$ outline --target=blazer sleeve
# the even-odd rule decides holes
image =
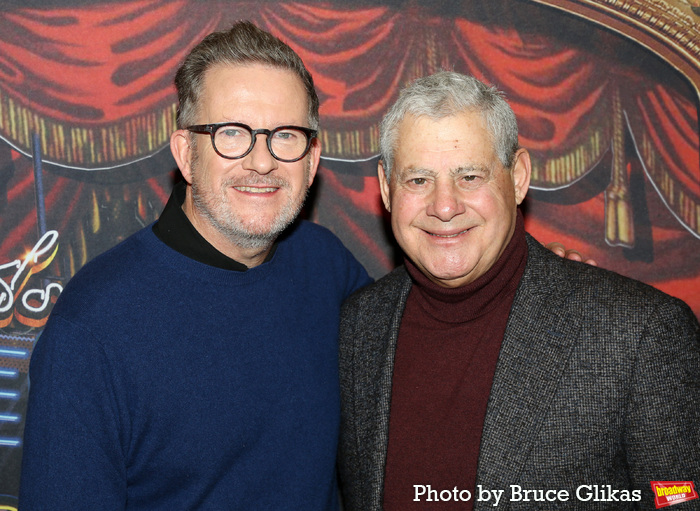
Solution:
[[[385,465],[387,448],[391,385],[396,339],[407,296],[411,286],[410,278],[403,267],[399,267],[376,283],[356,293],[344,303],[341,313],[339,344],[340,383],[341,391],[341,419],[338,466],[345,511],[381,511]]]
[[[700,486],[700,407],[697,400],[700,395],[700,329],[696,317],[684,303],[674,299],[660,302],[652,315],[648,316],[636,351],[629,397],[625,443],[632,486],[643,490],[643,502],[654,502],[649,481],[683,481],[694,480],[696,488]]]

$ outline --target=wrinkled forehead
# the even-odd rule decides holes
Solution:
[[[264,64],[251,63],[249,64],[217,64],[208,69],[204,76],[204,81],[199,103],[200,111],[211,110],[223,117],[217,121],[227,120],[245,122],[247,118],[265,115],[287,119],[286,124],[298,124],[306,121],[308,114],[308,97],[301,78],[290,69]]]
[[[445,172],[459,172],[464,169],[493,169],[498,160],[493,142],[483,117],[480,113],[470,111],[442,117],[408,115],[399,123],[395,151],[395,171],[407,169],[420,169],[424,171]]]

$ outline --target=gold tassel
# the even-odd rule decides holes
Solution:
[[[611,183],[605,191],[606,207],[605,215],[606,233],[606,240],[610,245],[630,247],[634,246],[634,236],[633,213],[629,197],[628,166],[625,161],[625,152],[623,114],[620,100],[619,89],[614,92],[613,102],[612,165],[612,176]]]

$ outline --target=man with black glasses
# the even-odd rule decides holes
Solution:
[[[30,369],[31,388],[26,427],[20,505],[23,510],[194,510],[259,509],[338,510],[335,470],[339,415],[337,335],[340,302],[370,280],[364,269],[332,233],[310,222],[295,222],[319,163],[318,100],[311,77],[298,56],[284,43],[248,23],[238,23],[228,32],[212,34],[190,52],[176,76],[179,104],[178,129],[171,137],[171,149],[185,181],[177,185],[158,222],[87,264],[66,286],[34,351]]]

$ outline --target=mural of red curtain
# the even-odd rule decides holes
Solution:
[[[605,13],[594,9],[596,2],[539,2],[524,0],[480,0],[469,2],[416,2],[410,1],[345,3],[136,0],[10,2],[0,14],[0,509],[16,507],[26,375],[31,349],[61,288],[85,262],[156,219],[178,174],[166,144],[175,126],[175,98],[171,80],[181,58],[203,35],[247,18],[285,40],[300,53],[313,74],[321,100],[323,159],[306,215],[334,230],[377,278],[389,270],[402,258],[391,241],[379,198],[376,171],[379,121],[402,85],[419,76],[445,68],[470,73],[504,90],[519,119],[522,145],[530,149],[534,159],[533,187],[525,206],[527,229],[542,241],[558,240],[596,258],[602,266],[645,281],[687,301],[700,315],[700,157],[698,118],[699,47],[697,6],[681,1],[608,1]],[[638,34],[648,25],[647,33],[673,28],[687,58],[674,60]],[[659,25],[664,11],[672,13],[677,21]]]

